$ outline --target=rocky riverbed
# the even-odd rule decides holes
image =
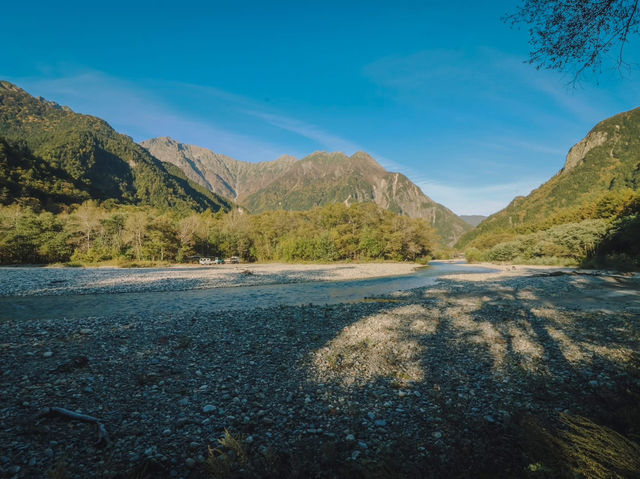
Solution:
[[[68,320],[1,321],[0,331],[0,477],[41,477],[57,469],[58,477],[422,477],[518,477],[571,472],[570,467],[597,468],[600,463],[622,477],[635,477],[640,469],[637,446],[640,390],[640,278],[633,276],[569,274],[520,269],[473,279],[473,275],[441,279],[436,285],[351,304],[270,308],[210,313],[137,314],[100,316],[99,306],[91,318]],[[592,438],[604,433],[603,441],[626,454],[620,461],[596,457],[607,449],[596,445],[588,460],[571,456],[571,427],[582,424]],[[96,445],[96,425],[56,415],[39,416],[48,407],[61,407],[100,419],[109,433],[109,443]]]

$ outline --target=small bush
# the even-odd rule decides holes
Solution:
[[[467,262],[469,263],[473,263],[480,262],[485,260],[485,256],[483,252],[476,248],[470,248],[466,250],[465,251],[465,257]]]
[[[513,261],[517,257],[518,257],[521,251],[520,247],[520,243],[517,241],[511,241],[509,242],[501,243],[495,246],[488,251],[487,255],[487,259],[491,261],[506,262]]]

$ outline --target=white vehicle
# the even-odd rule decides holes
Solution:
[[[228,262],[232,264],[236,264],[240,263],[240,258],[237,256],[233,256],[228,259]]]
[[[211,259],[207,257],[203,257],[199,259],[199,263],[202,265],[210,265],[213,263]]]

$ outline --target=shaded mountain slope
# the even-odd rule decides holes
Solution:
[[[41,185],[34,190],[34,183],[28,174],[4,176],[7,201],[15,200],[27,193],[36,198],[43,198],[47,201],[72,202],[88,197],[99,200],[113,199],[123,203],[143,204],[161,208],[172,208],[201,211],[205,209],[227,209],[231,207],[228,201],[188,180],[183,173],[169,169],[128,137],[116,132],[104,121],[95,117],[75,113],[67,107],[39,98],[35,98],[9,82],[0,82],[0,133],[7,159],[22,164],[24,171],[46,171],[50,178],[49,183],[73,185],[74,192],[69,196],[50,197],[51,184]]]

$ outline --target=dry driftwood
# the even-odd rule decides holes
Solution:
[[[37,417],[41,418],[48,417],[62,417],[71,420],[77,420],[83,422],[87,422],[95,424],[97,428],[97,437],[96,446],[104,445],[109,442],[109,436],[105,426],[100,419],[59,407],[48,407]]]

